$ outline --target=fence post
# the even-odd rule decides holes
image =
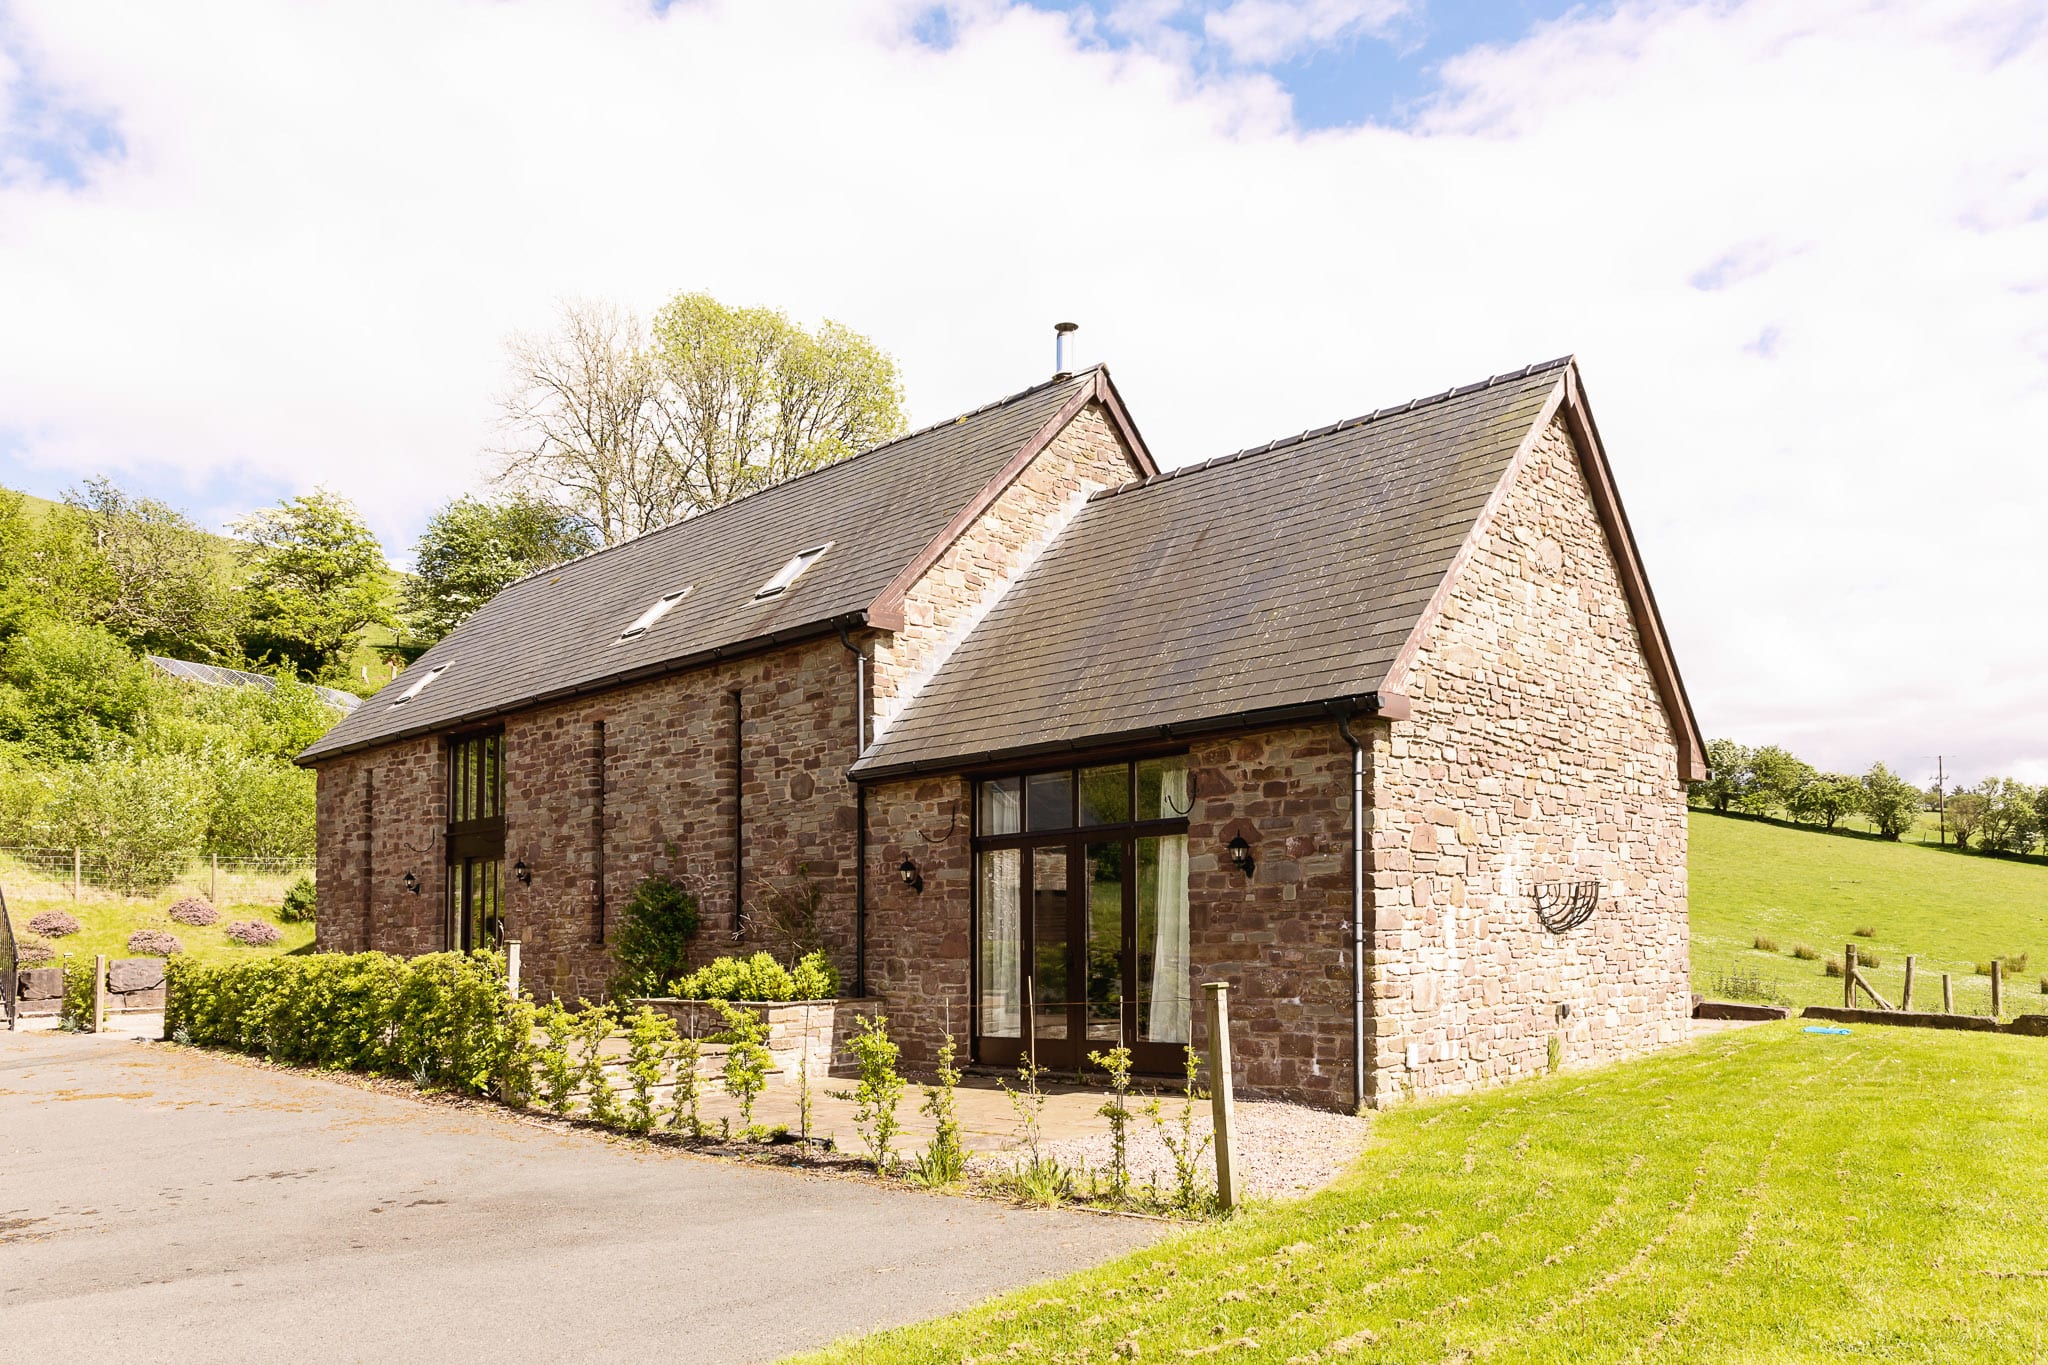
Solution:
[[[81,885],[81,851],[74,846],[72,864],[72,898],[75,903],[80,899]]]
[[[1916,960],[1914,955],[1909,955],[1905,958],[1904,977],[1900,1007],[1901,1011],[1911,1010]]]
[[[217,851],[210,854],[209,894],[208,899],[210,903],[218,904],[218,856]]]
[[[1995,1019],[2002,1019],[2002,960],[1994,958],[1991,962],[1990,984],[1991,994],[1991,1016]]]
[[[1952,980],[1950,973],[1945,972],[1941,974],[1943,1003],[1942,1012],[1951,1015],[1954,1011]]]
[[[1857,966],[1857,956],[1855,944],[1851,942],[1845,946],[1843,965],[1844,992],[1843,1009],[1855,1009],[1855,981]]]
[[[1228,1017],[1228,982],[1206,982],[1211,1073],[1213,1137],[1219,1205],[1227,1213],[1240,1203],[1240,1184],[1234,1161],[1234,1107]]]
[[[515,1001],[520,997],[521,951],[520,941],[515,939],[506,941],[507,967],[507,983],[509,997]]]
[[[104,1031],[106,1002],[106,980],[108,957],[104,954],[96,954],[94,961],[95,976],[93,985],[92,1030],[95,1034]]]

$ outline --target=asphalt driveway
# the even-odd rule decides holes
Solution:
[[[999,1291],[1093,1263],[1158,1236],[1157,1224],[1067,1212],[1034,1212],[653,1150],[528,1124],[493,1108],[459,1109],[362,1089],[330,1078],[268,1072],[213,1055],[114,1037],[0,1032],[0,1309],[8,1356],[21,1359],[310,1360],[764,1360],[863,1330],[936,1316]]]

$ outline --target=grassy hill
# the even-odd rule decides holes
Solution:
[[[1876,953],[1881,966],[1867,974],[1886,999],[1898,1004],[1905,954],[1919,956],[1914,1004],[1938,1007],[1941,972],[1952,973],[1959,1011],[1988,1012],[1989,980],[1976,969],[1993,957],[2030,956],[2026,972],[2006,972],[2006,1010],[2048,1013],[2040,979],[2048,969],[2048,866],[2039,861],[1995,858],[1910,842],[1892,843],[1859,833],[1828,834],[1758,819],[1694,812],[1691,822],[1690,882],[1694,990],[1717,997],[1767,995],[1795,1004],[1840,1004],[1841,981],[1822,974],[1822,963],[1851,941]],[[1802,942],[1818,952],[1822,960],[1801,961],[1790,954]],[[1759,951],[1752,945],[1759,934],[1776,941],[1777,951]],[[1875,929],[1875,937],[1855,937],[1856,929]]]
[[[1394,1110],[1376,1120],[1367,1154],[1337,1186],[1303,1201],[1258,1209],[1073,1277],[1021,1290],[952,1317],[843,1344],[817,1358],[845,1362],[1220,1360],[1269,1362],[1394,1361],[1591,1362],[1666,1361],[2030,1361],[2048,1355],[2048,1233],[2039,1217],[2038,1174],[2048,1156],[2048,1090],[2038,1083],[2045,1044],[2039,1039],[1862,1027],[1845,1037],[1805,1034],[1794,1021],[1721,1034],[1642,1060]]]

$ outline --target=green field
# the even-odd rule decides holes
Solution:
[[[310,865],[222,863],[211,868],[205,860],[196,861],[178,879],[153,896],[125,896],[85,883],[73,899],[68,866],[59,859],[29,863],[16,854],[0,851],[0,885],[15,934],[27,936],[31,919],[46,911],[61,910],[75,917],[83,927],[76,933],[49,940],[57,951],[85,959],[102,952],[113,958],[131,956],[126,939],[140,928],[161,928],[177,936],[186,954],[200,961],[232,960],[310,950],[315,927],[310,923],[282,923],[278,914],[285,891],[300,875],[310,872]],[[172,903],[189,896],[208,897],[212,891],[220,917],[214,925],[200,927],[171,922],[167,913]],[[224,937],[225,926],[238,920],[263,920],[279,927],[283,936],[278,944],[256,949]]]
[[[1377,1120],[1366,1157],[1337,1185],[1318,1195],[1187,1233],[1096,1270],[999,1298],[954,1317],[845,1344],[816,1358],[841,1361],[1176,1360],[1214,1356],[1235,1361],[2033,1361],[2048,1355],[2048,1239],[2037,1175],[2048,1166],[2048,1090],[2038,1082],[2048,1042],[2026,1038],[1861,1027],[1846,1037],[1810,1035],[1788,1022],[1720,1034],[1647,1059],[1394,1110]]]
[[[1918,956],[1915,1007],[1940,1007],[1940,972],[1951,973],[1959,1012],[1988,1013],[1990,981],[1975,969],[1990,958],[2029,954],[2029,968],[2005,981],[2005,1012],[2048,1012],[2040,981],[2048,969],[2048,868],[2039,860],[2004,859],[1858,834],[1829,834],[1754,819],[1695,812],[1691,819],[1690,880],[1693,982],[1697,993],[1720,997],[1744,993],[1726,987],[1756,983],[1791,1004],[1841,1004],[1841,981],[1821,974],[1822,961],[1798,961],[1790,953],[1799,942],[1837,959],[1849,941],[1875,951],[1882,965],[1866,974],[1891,1004],[1898,1004],[1906,954]],[[1758,934],[1776,939],[1778,952],[1757,952],[1751,945]],[[1872,938],[1853,937],[1858,927],[1877,930]]]

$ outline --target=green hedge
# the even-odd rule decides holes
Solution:
[[[498,1090],[525,1045],[527,1011],[510,1008],[502,953],[447,953],[408,958],[373,952],[272,958],[203,965],[178,956],[169,963],[165,1024],[167,1035],[180,1042],[237,1049],[283,1063],[387,1074],[476,1093]]]
[[[677,999],[758,1002],[827,999],[837,997],[839,982],[837,971],[822,952],[812,952],[799,959],[793,968],[785,969],[771,954],[758,952],[749,957],[722,957],[671,983],[669,994]]]

